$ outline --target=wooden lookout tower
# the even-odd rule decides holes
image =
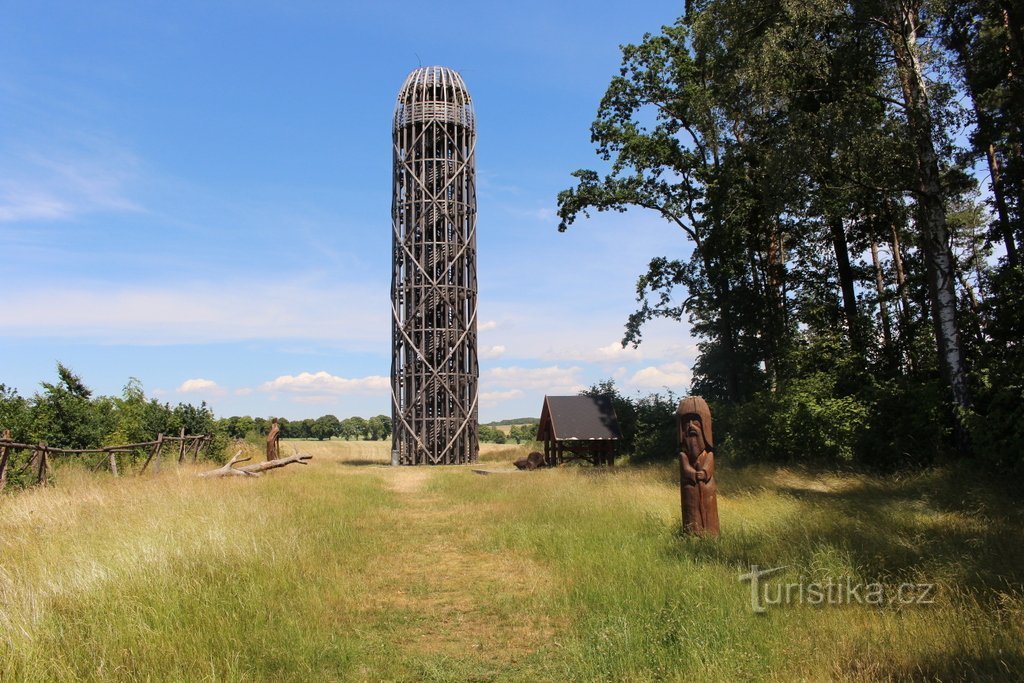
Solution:
[[[478,452],[478,391],[475,155],[476,133],[472,100],[460,75],[452,69],[434,66],[419,68],[408,75],[399,93],[393,121],[393,187],[392,370],[393,462],[400,465],[475,463]]]
[[[544,443],[545,463],[550,466],[573,460],[584,460],[596,465],[613,465],[617,441],[622,437],[619,425],[610,396],[546,396],[543,404],[537,438]]]

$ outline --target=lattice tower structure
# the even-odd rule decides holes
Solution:
[[[393,434],[393,462],[404,465],[433,464],[459,464],[476,462],[478,451],[478,418],[477,285],[475,161],[476,129],[471,97],[460,75],[452,69],[436,66],[415,69],[406,79],[398,95],[393,128],[393,275],[392,282],[393,344],[391,373]]]

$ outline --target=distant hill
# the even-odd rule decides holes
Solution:
[[[523,424],[539,424],[539,417],[524,417],[522,418],[516,418],[508,419],[486,423],[489,426],[499,427],[500,426],[507,426]]]

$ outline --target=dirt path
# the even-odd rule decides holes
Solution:
[[[432,481],[452,474],[426,467],[408,467],[381,472],[385,485],[398,494],[399,506],[389,511],[382,521],[397,542],[396,551],[381,559],[381,566],[373,571],[372,604],[367,607],[382,617],[402,624],[394,644],[409,656],[438,655],[454,659],[481,662],[504,668],[549,643],[556,628],[545,611],[531,608],[551,585],[542,567],[509,551],[487,551],[479,544],[488,519],[498,519],[502,512],[496,505],[484,503],[458,504],[449,497],[430,491]],[[454,476],[471,476],[470,471],[460,471]]]

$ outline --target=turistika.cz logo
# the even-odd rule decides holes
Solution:
[[[763,569],[756,565],[751,565],[749,573],[742,574],[737,578],[741,582],[750,582],[751,610],[756,613],[764,613],[771,607],[794,605],[833,606],[854,605],[883,606],[906,605],[934,605],[935,583],[904,583],[893,585],[876,582],[867,583],[848,577],[828,580],[824,582],[769,582],[766,578],[785,570],[785,566]]]

